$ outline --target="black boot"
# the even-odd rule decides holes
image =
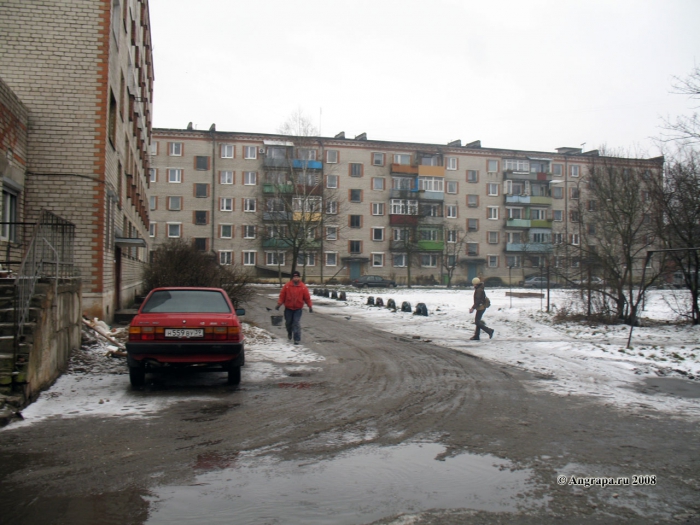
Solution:
[[[470,340],[480,340],[480,337],[476,335],[475,335],[471,337]]]

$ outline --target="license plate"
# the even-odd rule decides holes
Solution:
[[[204,333],[204,329],[165,329],[165,338],[179,338],[181,339],[186,338],[199,338],[203,337]]]

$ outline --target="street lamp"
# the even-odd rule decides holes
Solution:
[[[513,267],[512,265],[510,266],[508,266],[509,274],[509,284],[510,290],[509,294],[510,300],[510,307],[512,310],[512,282],[511,271]]]

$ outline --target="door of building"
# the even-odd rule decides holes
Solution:
[[[350,262],[349,265],[350,279],[353,280],[359,278],[361,275],[361,263],[359,262]]]

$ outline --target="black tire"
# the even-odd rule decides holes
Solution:
[[[234,385],[238,385],[241,380],[241,366],[231,366],[228,370],[228,384]]]
[[[129,374],[131,386],[135,388],[142,387],[145,383],[145,368],[142,366],[138,366],[134,367],[129,367]]]

